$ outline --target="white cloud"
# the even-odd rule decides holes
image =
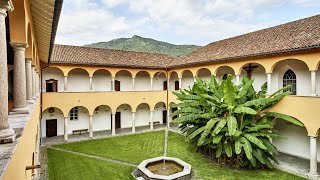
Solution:
[[[142,35],[148,35],[152,34],[156,37],[163,36],[174,37],[168,40],[174,43],[191,43],[202,44],[240,34],[256,30],[279,23],[273,14],[271,10],[285,8],[289,5],[304,7],[315,7],[317,0],[248,0],[171,0],[85,0],[81,0],[73,1],[65,1],[60,21],[56,43],[81,45],[94,42],[107,41],[115,38],[131,36],[135,34]]]

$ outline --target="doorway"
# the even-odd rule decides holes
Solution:
[[[175,90],[179,90],[179,81],[175,81]]]
[[[167,110],[163,110],[162,113],[163,118],[162,116],[163,124],[166,124],[167,122]]]
[[[50,137],[57,136],[57,119],[48,119],[50,120],[46,120],[46,137]]]
[[[51,80],[46,80],[46,92],[57,92],[58,90],[58,81],[53,79],[49,79]]]
[[[121,85],[120,81],[116,80],[115,81],[115,91],[120,91],[121,87]]]
[[[163,84],[163,90],[167,90],[167,81],[164,81]]]
[[[116,112],[115,117],[115,129],[117,129],[121,128],[121,112]],[[111,128],[113,126],[112,121],[112,113],[111,116]]]

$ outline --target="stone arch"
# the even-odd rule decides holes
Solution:
[[[166,73],[162,72],[156,72],[153,77],[153,90],[164,90],[164,83],[167,83],[167,80]]]
[[[135,124],[136,128],[138,126],[148,126],[151,121],[150,110],[150,105],[146,103],[141,103],[137,106],[135,116]]]
[[[284,82],[283,81],[283,77],[284,73],[290,69],[295,73],[296,77],[296,95],[300,95],[304,96],[305,95],[307,96],[311,94],[311,79],[309,69],[307,65],[304,61],[295,59],[285,59],[276,63],[272,70],[272,76],[271,83],[272,81],[271,91],[274,92],[283,87]]]
[[[68,91],[73,92],[86,92],[90,91],[90,86],[89,75],[88,71],[82,68],[74,68],[68,72],[68,79],[67,86]]]
[[[187,89],[188,87],[192,87],[194,83],[194,76],[192,72],[193,71],[188,70],[184,70],[181,74],[181,88],[183,89]]]
[[[120,113],[120,127],[123,128],[128,128],[132,127],[132,111],[133,109],[131,105],[124,103],[122,104],[121,104],[117,107],[116,112],[116,113]]]
[[[135,80],[135,91],[147,91],[151,89],[150,74],[148,71],[140,71],[136,73]]]
[[[210,80],[212,73],[210,70],[211,69],[205,68],[201,68],[196,72],[196,76],[201,79],[209,81],[207,80]]]
[[[64,117],[67,116],[60,108],[54,107],[49,107],[47,108],[42,110],[41,123],[41,137],[46,137],[46,124],[47,120],[49,120],[56,119],[57,125],[57,136],[65,134],[64,133]]]
[[[42,90],[44,92],[46,92],[46,81],[49,80],[57,80],[57,92],[64,92],[64,76],[63,72],[60,68],[56,67],[52,67],[51,66],[44,68],[42,71],[42,85],[43,83]]]
[[[96,69],[98,70],[94,71],[92,79],[92,90],[95,91],[111,91],[112,85],[112,79],[110,71],[109,71],[105,69]]]
[[[224,66],[220,66],[216,69],[215,74],[217,80],[219,80],[226,76],[227,75],[232,74],[230,75],[235,75],[235,71],[231,66],[223,65]]]
[[[179,76],[177,72],[174,71],[170,73],[169,80],[169,85],[168,89],[171,91],[174,91],[179,89]]]
[[[132,77],[132,73],[130,71],[126,70],[119,70],[115,75],[115,79],[120,85],[120,91],[132,91],[133,89]]]
[[[272,74],[273,72],[275,67],[280,63],[284,61],[297,61],[303,63],[307,68],[309,72],[310,69],[307,63],[304,61],[300,59],[282,59],[280,60],[279,60],[272,65],[270,71]]]
[[[93,114],[92,113],[87,107],[83,106],[79,105],[81,106],[75,106],[70,109],[68,113],[68,134],[71,134],[73,130],[84,129],[88,129],[89,131],[89,116]]]
[[[111,123],[112,110],[110,106],[106,105],[100,105],[96,107],[93,112],[93,131],[98,131],[111,130],[111,126],[112,122]]]

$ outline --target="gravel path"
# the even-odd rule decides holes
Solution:
[[[116,160],[103,157],[99,156],[91,155],[83,153],[71,151],[67,150],[54,147],[48,147],[48,148],[56,150],[65,152],[74,154],[88,157],[97,159],[101,160],[115,163],[129,166],[133,167],[137,167],[137,165],[130,163]]]

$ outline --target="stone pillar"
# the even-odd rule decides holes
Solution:
[[[67,82],[68,76],[64,76],[64,92],[67,92]]]
[[[153,78],[150,78],[150,90],[153,91]]]
[[[8,118],[8,79],[7,60],[7,51],[6,32],[6,28],[5,23],[6,11],[13,8],[9,6],[10,5],[6,6],[5,5],[0,3],[0,85],[0,118],[0,143],[9,143],[14,141],[15,139],[15,133],[13,129],[9,127]]]
[[[26,95],[28,102],[32,102],[32,68],[31,70],[32,59],[28,58],[26,60],[26,91],[27,89]]]
[[[36,75],[34,74],[36,74],[35,71],[35,67],[36,66],[32,65],[32,93],[33,99],[36,99],[36,80],[35,79]]]
[[[40,76],[38,72],[36,74],[36,91],[37,97],[39,95],[40,91]]]
[[[318,175],[317,168],[317,141],[316,137],[310,136],[310,168],[309,175],[314,176]]]
[[[166,125],[169,129],[170,125],[170,108],[168,108],[167,111],[167,125]]]
[[[154,129],[153,124],[153,111],[150,111],[150,130],[153,130]]]
[[[68,117],[64,117],[64,140],[67,141],[68,141]]]
[[[271,95],[271,73],[267,73],[267,95]]]
[[[132,112],[132,133],[135,133],[135,112]]]
[[[13,111],[17,113],[28,113],[28,111],[26,107],[26,81],[25,60],[25,49],[27,46],[26,44],[12,43],[11,44],[12,48],[13,46],[14,54],[14,67],[13,74],[14,72],[13,80],[14,78],[13,85],[13,99],[14,107]]]
[[[112,77],[112,91],[115,91],[115,77]]]
[[[91,92],[93,90],[92,81],[92,77],[89,77],[90,89]]]
[[[115,132],[115,113],[112,113],[112,135],[113,135],[117,134]]]
[[[317,71],[313,70],[309,72],[311,72],[311,96],[317,96],[316,91],[316,72]]]
[[[240,84],[240,75],[236,75],[236,80],[235,84],[238,85]]]
[[[93,136],[93,115],[89,115],[89,137],[92,138]]]
[[[135,78],[132,78],[132,90],[135,91]]]
[[[182,78],[179,78],[179,89],[181,89],[182,85]]]

